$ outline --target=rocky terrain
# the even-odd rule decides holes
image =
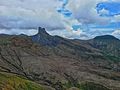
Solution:
[[[38,34],[34,35],[35,36],[19,35],[9,35],[1,34],[0,37],[0,70],[1,76],[0,74],[0,79],[7,74],[7,75],[12,74],[13,76],[15,75],[19,76],[16,78],[23,78],[23,76],[25,80],[30,80],[31,83],[35,82],[35,85],[32,87],[37,87],[39,88],[26,89],[24,88],[20,89],[16,89],[12,86],[10,87],[14,89],[0,89],[2,90],[120,90],[120,40],[116,38],[113,36],[108,35],[100,36],[94,38],[90,40],[76,40],[78,39],[73,40],[67,39],[57,36],[52,36],[47,33],[44,28],[39,27]],[[6,84],[5,79],[1,79],[4,81],[0,83],[0,88],[2,87],[2,83]],[[17,83],[19,82],[15,81],[13,81]],[[18,86],[21,85],[20,82]],[[9,79],[12,81],[14,80]],[[26,87],[26,83],[25,86],[23,87]],[[40,84],[40,86],[37,85]]]

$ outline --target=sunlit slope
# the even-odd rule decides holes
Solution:
[[[0,72],[0,90],[49,90],[47,88],[43,87],[40,85],[26,79],[21,77],[18,77],[17,75],[5,73],[1,72],[3,73]]]

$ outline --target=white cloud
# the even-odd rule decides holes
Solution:
[[[29,25],[30,27],[34,26],[33,27],[39,26],[46,27],[63,27],[63,21],[60,15],[56,11],[57,7],[58,7],[62,4],[58,1],[60,0],[50,0],[52,1],[46,0],[0,0],[0,16],[8,17],[11,18],[15,18],[19,20],[17,21],[19,22],[21,27],[27,23],[29,22],[31,23],[30,25],[28,24],[25,26]],[[105,0],[73,0],[69,0],[68,7],[72,12],[73,14],[73,18],[75,18],[81,22],[82,23],[97,23],[98,21],[102,23],[106,22],[108,21],[108,17],[107,19],[102,17],[102,18],[98,15],[95,8],[97,3]],[[11,21],[10,23],[4,22],[4,20],[2,22],[4,24],[10,25]],[[13,26],[13,22],[12,20],[12,24]],[[17,26],[18,24],[17,22]],[[14,26],[16,26],[15,24]],[[78,24],[78,21],[77,22]]]
[[[96,5],[101,2],[103,1],[107,1],[105,0],[88,0],[90,1],[86,0],[70,0],[69,5],[68,3],[68,8],[70,8],[70,9],[73,13],[74,17],[80,21],[78,22],[87,23],[85,24],[89,23],[93,23],[102,24],[109,23],[110,18],[103,17],[99,16],[99,15],[96,10]]]
[[[0,0],[0,33],[17,34],[22,33],[30,35],[35,33],[37,32],[36,29],[38,26],[44,27],[53,34],[63,36],[69,38],[86,38],[90,37],[89,32],[90,31],[83,32],[82,28],[77,31],[73,31],[71,26],[74,24],[78,24],[79,23],[80,25],[85,24],[100,24],[100,25],[104,24],[104,25],[110,22],[110,18],[104,17],[100,17],[96,10],[96,5],[100,2],[107,1],[109,0],[69,0],[69,3],[68,3],[66,8],[72,12],[73,14],[72,18],[66,18],[57,13],[56,9],[62,5],[62,2],[59,2],[59,0]],[[116,15],[115,20],[119,20],[119,16],[117,16]],[[104,10],[100,12],[103,13],[109,13]],[[118,0],[113,0],[116,1],[120,1]],[[96,35],[94,31],[93,33]],[[66,28],[67,30],[63,29]],[[52,30],[53,28],[54,30],[54,31]]]
[[[88,39],[88,37],[86,33],[82,32],[82,30],[72,31],[68,31],[64,29],[65,30],[58,30],[52,31],[48,31],[48,33],[52,35],[56,35],[64,37],[65,38],[76,39],[80,38],[78,39]]]
[[[0,34],[5,34],[3,33],[8,34],[10,34],[11,35],[13,34],[18,35],[20,34],[31,35],[29,36],[34,35],[39,31],[35,29],[28,29],[30,30],[22,29],[13,29],[9,30],[5,29],[0,29]]]
[[[112,32],[112,36],[113,35],[120,39],[120,30],[114,30],[116,31]]]
[[[100,10],[99,14],[102,15],[109,15],[109,11],[103,8],[104,9]]]
[[[62,28],[62,25],[59,14],[56,12],[56,8],[59,4],[57,0],[50,0],[52,1],[46,0],[0,0],[0,17],[3,16],[8,18],[8,21],[4,22],[4,20],[0,20],[2,23],[3,24],[11,25],[11,27],[15,27],[19,25],[19,27],[23,27],[21,26],[26,25],[26,27],[34,27],[32,28],[40,26],[45,27],[59,27],[61,26]],[[16,18],[19,23],[20,24],[16,23],[16,24],[13,22],[17,22],[16,21],[12,21],[11,23],[10,19],[12,18]],[[29,25],[28,26],[28,21],[31,24]],[[12,24],[14,23],[14,25]],[[26,24],[27,22],[27,26]]]
[[[113,19],[115,23],[116,22],[120,22],[120,15],[115,15]]]

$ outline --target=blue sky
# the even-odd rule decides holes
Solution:
[[[99,35],[103,35],[107,34],[116,36],[116,37],[120,38],[120,0],[0,0],[0,33],[13,34],[18,34],[23,33],[28,35],[32,35],[37,33],[37,27],[41,26],[46,28],[47,32],[53,35],[57,35],[62,36],[68,38],[88,39],[89,39]]]

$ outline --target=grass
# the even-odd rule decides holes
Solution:
[[[79,89],[80,90],[111,90],[109,89],[108,88],[98,84],[96,84],[92,82],[86,82],[84,83],[78,84],[77,86],[73,86],[69,83],[65,83],[64,86],[67,90],[67,88],[75,87]]]
[[[80,90],[111,90],[109,89],[108,88],[98,84],[96,84],[92,82],[87,82],[80,85]]]
[[[28,80],[21,77],[19,77],[15,75],[6,73],[0,72],[0,90],[45,90],[42,86],[38,84]]]
[[[8,41],[0,40],[0,45],[7,45],[11,43],[12,42]]]

